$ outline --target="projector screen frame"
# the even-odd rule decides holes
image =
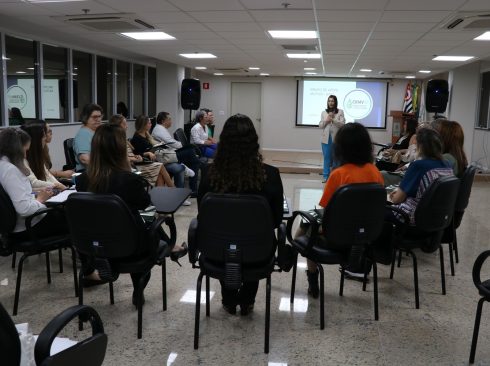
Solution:
[[[385,108],[385,113],[382,127],[376,127],[364,126],[368,129],[373,130],[387,130],[388,106],[388,97],[391,79],[384,79],[370,78],[356,78],[334,77],[300,77],[296,79],[296,108],[295,123],[295,127],[306,128],[318,128],[318,124],[310,124],[298,123],[300,115],[300,99],[300,90],[303,86],[303,84],[299,84],[307,80],[312,81],[342,81],[365,82],[370,82],[368,81],[386,83]],[[319,111],[320,116],[321,111]]]

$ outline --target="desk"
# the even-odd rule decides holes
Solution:
[[[184,201],[188,198],[192,191],[187,188],[161,187],[156,187],[151,189],[149,193],[151,198],[152,203],[155,207],[156,211],[161,214],[172,214],[177,211]]]

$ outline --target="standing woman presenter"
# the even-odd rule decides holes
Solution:
[[[330,95],[327,100],[327,107],[321,114],[321,120],[318,126],[323,129],[321,141],[322,151],[324,160],[323,171],[323,184],[327,181],[330,174],[331,167],[333,165],[334,156],[333,158],[334,145],[333,141],[338,130],[345,122],[344,111],[338,108],[338,103],[336,95]]]

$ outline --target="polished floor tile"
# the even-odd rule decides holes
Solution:
[[[182,267],[167,261],[167,279],[168,311],[162,312],[160,267],[155,267],[145,295],[146,299],[143,317],[143,340],[136,339],[137,314],[131,302],[132,287],[129,275],[122,275],[115,285],[115,304],[110,306],[108,286],[86,289],[84,302],[94,307],[101,315],[109,341],[105,365],[296,365],[467,365],[476,305],[479,298],[471,277],[473,263],[479,252],[490,248],[490,182],[475,182],[469,206],[459,230],[460,262],[456,267],[456,277],[450,276],[446,245],[447,296],[441,294],[438,254],[419,253],[420,309],[415,309],[411,261],[407,257],[396,270],[394,280],[389,280],[389,266],[379,266],[379,283],[380,321],[374,321],[372,284],[363,292],[359,282],[346,281],[343,298],[338,295],[339,277],[338,266],[325,266],[326,285],[325,300],[326,328],[319,330],[319,301],[307,296],[304,259],[300,259],[294,306],[289,303],[291,273],[273,273],[272,281],[270,354],[263,354],[265,307],[265,281],[261,282],[253,313],[246,317],[228,315],[222,308],[219,282],[211,279],[211,317],[205,318],[205,307],[201,306],[199,350],[193,350],[194,302],[198,272],[184,259]],[[65,273],[57,273],[57,256],[52,255],[52,284],[47,285],[43,257],[31,257],[26,264],[22,283],[19,313],[14,319],[16,323],[29,322],[36,334],[58,313],[77,302],[74,297],[69,254],[64,255]],[[286,195],[290,197],[294,208],[309,209],[317,202],[322,190],[321,177],[317,174],[282,174]],[[10,268],[10,258],[0,258],[0,301],[12,312],[16,273]],[[490,307],[487,302],[484,306],[476,359],[476,365],[490,365]],[[179,241],[186,241],[188,223],[196,214],[195,199],[191,206],[181,208],[176,215]],[[79,334],[76,324],[71,324],[61,334],[74,339],[82,338],[91,332],[87,329]],[[490,262],[483,273],[490,279]]]

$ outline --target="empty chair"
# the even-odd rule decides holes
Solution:
[[[35,345],[34,352],[36,364],[42,366],[61,366],[65,365],[78,366],[97,366],[102,364],[105,357],[107,342],[107,336],[104,332],[103,324],[97,312],[92,308],[88,306],[74,306],[65,310],[49,322],[39,335]],[[21,359],[21,345],[18,332],[12,320],[0,302],[0,353],[2,356],[2,365],[7,366],[16,366],[20,365]],[[81,317],[85,321],[90,322],[92,329],[92,335],[82,340],[76,344],[52,356],[50,355],[52,344],[59,332],[72,320],[77,317]]]
[[[269,347],[270,300],[271,294],[271,274],[274,269],[277,241],[275,237],[274,226],[270,205],[263,196],[247,194],[223,194],[207,193],[201,201],[198,219],[193,219],[189,228],[189,259],[194,267],[197,262],[200,273],[197,279],[194,348],[197,349],[199,344],[199,327],[201,284],[203,276],[206,276],[206,316],[210,316],[209,277],[223,281],[225,289],[238,289],[243,282],[266,279],[266,306],[264,352],[268,353]],[[284,225],[279,228],[283,241],[278,245],[284,245]]]
[[[334,264],[342,266],[340,296],[342,294],[344,275],[344,268],[348,263],[350,251],[353,246],[362,246],[373,265],[375,319],[378,320],[378,291],[376,257],[376,252],[372,245],[382,232],[384,223],[386,194],[385,189],[380,184],[366,183],[357,183],[342,186],[336,190],[325,209],[321,225],[322,233],[318,233],[318,225],[315,218],[311,217],[307,212],[297,211],[293,213],[293,217],[288,220],[288,239],[294,248],[303,256],[315,262],[320,274],[320,329],[324,329],[324,272],[322,264]],[[311,224],[311,235],[303,235],[293,238],[291,232],[294,220],[298,216]],[[296,273],[296,263],[293,268],[291,291],[291,304],[294,300]]]
[[[478,290],[481,297],[478,303],[476,315],[473,335],[471,347],[469,363],[473,364],[474,362],[478,336],[480,323],[483,304],[485,301],[490,302],[490,279],[482,282],[481,277],[481,270],[484,263],[489,256],[490,258],[490,249],[480,254],[477,258],[474,264],[472,274],[474,283]]]

